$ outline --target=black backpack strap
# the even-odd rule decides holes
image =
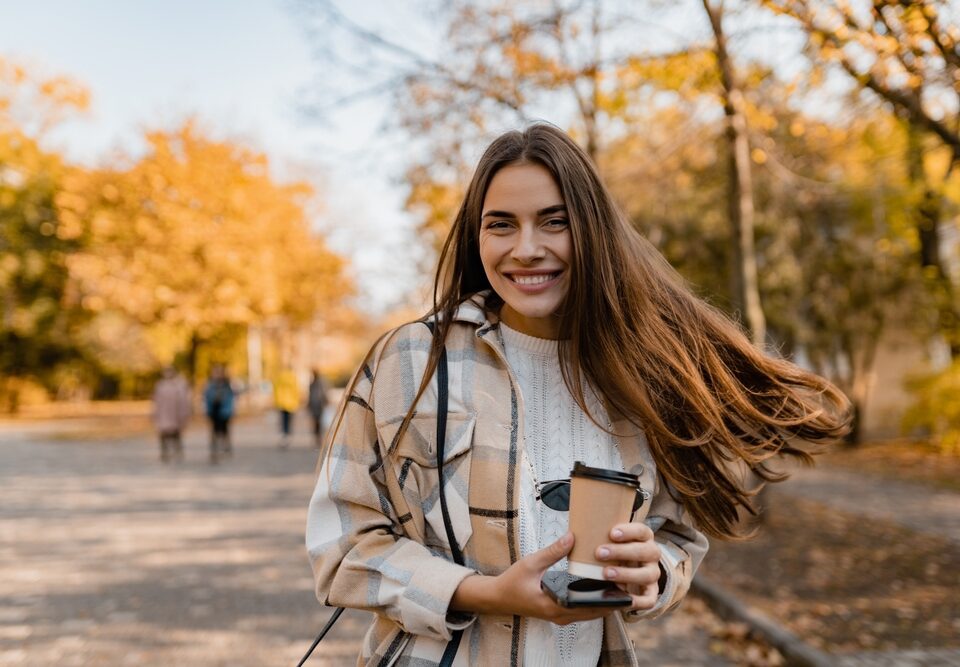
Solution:
[[[443,467],[447,416],[448,410],[448,389],[449,383],[446,347],[444,343],[441,351],[437,368],[438,411],[437,416],[437,447],[438,491],[443,521],[448,542],[454,562],[460,565],[464,564],[463,554],[456,539],[446,502],[444,490],[444,480]],[[450,667],[457,653],[463,634],[463,630],[456,630],[447,645],[438,667]],[[426,321],[425,325],[430,329],[431,333],[435,333],[435,322]]]
[[[302,667],[329,630],[336,622],[344,611],[344,607],[338,607],[316,638],[311,646],[297,665],[297,667]]]
[[[446,535],[454,562],[460,565],[464,565],[464,558],[454,533],[445,497],[444,489],[445,481],[443,470],[446,428],[448,408],[448,367],[446,349],[445,344],[441,350],[437,368],[438,409],[437,416],[437,462],[440,504]],[[427,326],[434,332],[433,322],[426,322]]]

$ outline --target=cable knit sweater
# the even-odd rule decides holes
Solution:
[[[592,466],[622,470],[622,463],[617,444],[612,437],[594,424],[571,396],[561,374],[556,341],[530,337],[501,324],[500,329],[508,362],[519,385],[524,404],[524,455],[527,460],[521,468],[520,539],[521,552],[524,556],[547,546],[561,537],[568,530],[568,513],[555,511],[537,501],[533,473],[540,482],[569,478],[574,461],[580,460]],[[538,619],[526,619],[524,667],[554,665],[595,667],[599,658],[602,640],[603,622],[599,620],[560,626]],[[596,395],[588,391],[587,405],[591,413],[600,423],[607,425],[607,415]],[[567,562],[565,558],[551,568],[566,570]]]

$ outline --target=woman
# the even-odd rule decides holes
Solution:
[[[767,481],[782,479],[766,466],[777,453],[810,460],[797,441],[830,442],[845,433],[847,401],[831,384],[783,360],[766,357],[727,318],[693,295],[655,249],[635,232],[613,202],[586,154],[554,126],[538,124],[495,139],[480,161],[441,255],[435,286],[436,336],[421,322],[404,325],[380,339],[345,393],[310,507],[306,539],[321,602],[372,611],[377,617],[364,641],[361,664],[388,664],[400,657],[436,664],[460,629],[454,665],[637,664],[622,622],[658,616],[680,603],[707,548],[706,536],[735,537],[740,508],[753,509],[740,472],[745,466]],[[538,497],[543,481],[567,478],[574,461],[636,473],[653,495],[645,520],[615,526],[596,558],[628,565],[604,570],[604,576],[632,594],[633,605],[625,611],[558,607],[538,584],[546,569],[562,569],[573,542],[564,513],[545,507]],[[449,401],[442,485],[455,540],[463,553],[464,565],[453,563],[437,491],[436,434],[438,358],[444,348],[449,360]]]

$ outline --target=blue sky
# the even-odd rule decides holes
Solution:
[[[55,0],[32,2],[0,0],[0,54],[46,75],[69,75],[89,87],[92,100],[90,113],[59,128],[50,140],[73,160],[92,164],[118,149],[129,154],[139,151],[143,127],[171,126],[193,113],[215,134],[241,140],[268,154],[278,173],[319,182],[327,213],[318,223],[336,248],[352,256],[368,297],[365,305],[377,310],[400,298],[417,279],[411,262],[396,261],[409,244],[410,219],[400,211],[403,193],[391,180],[391,174],[353,165],[349,157],[373,142],[380,118],[368,108],[356,107],[327,125],[306,122],[296,109],[297,101],[318,73],[309,46],[290,0],[168,0],[160,1]]]
[[[81,132],[70,126],[65,148],[76,158],[90,159],[119,140],[129,144],[140,124],[164,124],[184,114],[197,111],[227,130],[250,134],[273,151],[295,154],[300,131],[293,109],[297,89],[310,82],[312,67],[308,46],[291,13],[278,1],[232,2],[225,0],[142,2],[105,1],[71,2],[61,0],[30,3],[0,2],[0,51],[52,74],[63,73],[79,79],[91,89],[94,107]]]

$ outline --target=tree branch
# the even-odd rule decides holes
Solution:
[[[834,31],[818,27],[809,9],[809,4],[804,0],[784,0],[780,2],[773,0],[765,0],[765,4],[776,11],[790,15],[799,22],[809,34],[818,36],[824,43],[829,43],[837,52],[839,65],[856,81],[907,114],[912,122],[930,131],[951,148],[954,160],[960,160],[960,136],[949,128],[946,122],[933,118],[923,107],[921,99],[916,95],[890,86],[873,72],[863,72],[857,69],[844,49],[850,40],[842,40]],[[865,29],[855,22],[848,10],[840,9],[841,15],[847,27],[861,32]]]

